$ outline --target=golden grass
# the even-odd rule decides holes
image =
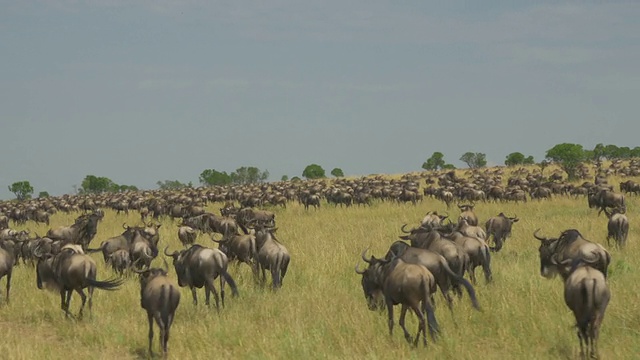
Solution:
[[[291,263],[282,289],[277,292],[255,286],[247,265],[231,266],[230,272],[238,284],[241,297],[233,299],[227,289],[226,307],[219,313],[205,306],[203,290],[198,291],[200,305],[193,306],[189,289],[183,288],[169,343],[169,358],[184,359],[234,358],[243,359],[396,359],[400,358],[473,359],[561,359],[577,357],[578,345],[573,316],[564,304],[561,279],[548,280],[539,276],[538,243],[530,234],[539,226],[548,237],[568,228],[578,228],[586,238],[605,244],[606,219],[587,207],[585,198],[560,197],[552,200],[522,204],[478,204],[476,210],[481,222],[498,213],[517,214],[520,218],[503,250],[492,258],[494,283],[486,285],[479,269],[476,289],[483,312],[473,311],[466,296],[456,301],[454,320],[438,294],[436,313],[442,332],[438,343],[429,342],[428,349],[407,345],[397,324],[392,337],[388,335],[386,313],[369,312],[354,267],[363,249],[370,246],[373,254],[382,256],[399,234],[402,223],[416,224],[428,210],[447,211],[442,203],[428,199],[416,206],[408,204],[376,203],[369,207],[334,208],[323,203],[322,209],[306,211],[295,203],[284,209],[276,209],[279,238],[291,252]],[[4,280],[1,284],[0,328],[4,329],[0,341],[0,353],[4,359],[67,359],[71,358],[126,359],[146,357],[147,337],[147,316],[139,304],[138,278],[131,277],[120,290],[113,292],[95,291],[92,317],[79,321],[65,319],[59,307],[59,295],[36,289],[34,268],[22,266],[15,268],[10,305],[4,304]],[[623,252],[610,248],[613,257],[609,278],[612,297],[601,331],[600,352],[604,359],[634,359],[640,351],[640,307],[637,289],[640,257],[637,198],[628,197],[628,215],[631,225],[628,246]],[[138,214],[119,215],[107,210],[93,244],[122,232],[121,223],[135,224]],[[162,246],[179,247],[176,226],[167,219],[160,229]],[[77,214],[55,214],[50,227],[70,224]],[[100,254],[95,254],[99,279],[114,277],[113,273],[105,268]],[[418,329],[415,317],[410,315],[407,322],[412,335]],[[46,233],[47,226],[30,224],[28,228],[41,234]],[[80,298],[74,294],[71,301],[72,312],[77,313]],[[207,237],[199,236],[198,243],[215,246]],[[155,327],[154,350],[159,353],[158,331]],[[220,204],[212,204],[208,210],[216,212]],[[459,212],[452,208],[448,211],[454,218]]]

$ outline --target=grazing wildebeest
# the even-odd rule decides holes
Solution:
[[[320,206],[320,197],[316,194],[310,194],[302,199],[303,205],[304,203],[305,210],[308,210],[309,206],[313,206],[316,211]]]
[[[96,280],[97,267],[95,262],[89,255],[84,254],[80,245],[74,245],[68,244],[63,246],[58,254],[52,256],[51,254],[42,254],[39,249],[34,249],[34,254],[39,260],[36,267],[38,289],[49,288],[60,292],[61,300],[61,307],[67,317],[70,315],[69,307],[72,292],[75,291],[81,296],[82,302],[78,315],[81,319],[87,298],[83,289],[88,287],[89,311],[91,311],[92,305],[92,297],[94,288],[106,290],[117,290],[122,283],[122,280],[115,279],[111,280],[101,281]]]
[[[258,267],[262,274],[262,283],[266,283],[266,270],[270,270],[272,277],[272,285],[274,290],[282,286],[282,282],[286,274],[290,260],[290,255],[286,247],[279,242],[275,235],[277,228],[264,227],[256,230],[256,243]]]
[[[220,299],[224,308],[225,292],[225,282],[229,283],[232,290],[232,295],[237,297],[238,293],[236,283],[227,270],[228,266],[228,259],[226,255],[218,249],[207,248],[196,244],[186,250],[176,251],[172,253],[167,253],[167,246],[164,250],[165,255],[172,257],[174,266],[178,277],[178,285],[182,287],[188,286],[191,290],[193,298],[194,305],[197,305],[197,301],[196,288],[205,288],[205,304],[210,305],[210,292],[214,294],[216,309],[219,311]],[[214,284],[217,277],[220,277],[220,298]]]
[[[14,250],[15,252],[15,243],[11,240],[0,240],[0,279],[6,276],[7,280],[6,289],[6,302],[9,303],[10,297],[10,292],[12,273],[13,268],[15,261]]]
[[[512,217],[508,217],[502,212],[486,221],[485,225],[487,237],[487,242],[492,235],[495,246],[491,250],[496,252],[500,251],[507,238],[510,236],[513,224],[519,221],[519,218],[516,216]]]
[[[426,346],[426,330],[425,317],[428,324],[431,338],[435,341],[436,334],[439,330],[431,300],[432,294],[436,291],[437,285],[434,277],[427,268],[421,265],[407,263],[399,257],[395,257],[391,260],[377,259],[372,256],[369,262],[369,267],[361,272],[356,265],[356,273],[362,275],[361,284],[370,310],[377,310],[379,306],[377,299],[382,296],[387,309],[389,332],[392,336],[394,323],[393,305],[401,304],[401,313],[399,323],[404,332],[405,339],[411,344],[411,336],[405,326],[405,317],[408,309],[413,310],[419,320],[419,328],[412,345],[417,346],[421,332],[424,346]]]
[[[163,353],[166,357],[169,335],[169,331],[173,321],[175,313],[180,301],[180,292],[178,287],[167,275],[167,265],[165,260],[164,265],[164,269],[155,268],[151,268],[144,270],[132,270],[140,274],[141,300],[141,307],[147,311],[149,328],[148,338],[149,342],[148,344],[149,354],[153,355],[152,347],[153,333],[153,321],[155,320],[160,330],[160,342]]]
[[[598,215],[599,215],[603,212],[605,208],[617,208],[624,209],[626,208],[624,195],[619,193],[615,193],[611,190],[604,188],[606,189],[594,189],[588,193],[588,202],[589,208],[599,208]]]
[[[612,237],[615,241],[615,245],[620,248],[624,248],[627,240],[629,228],[629,222],[627,217],[622,209],[614,208],[612,212],[610,212],[604,209],[605,214],[609,220],[607,225],[608,233],[606,238],[609,246],[610,244],[610,240]]]
[[[537,229],[532,235],[541,242],[539,249],[540,259],[540,271],[542,276],[549,278],[553,277],[557,272],[565,278],[570,270],[571,261],[575,261],[580,260],[602,272],[606,278],[608,267],[611,261],[611,257],[608,251],[601,245],[585,239],[578,230],[574,229],[565,230],[561,234],[559,238],[551,238],[542,237],[537,234],[540,229]]]

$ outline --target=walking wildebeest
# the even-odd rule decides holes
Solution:
[[[507,238],[510,236],[513,224],[519,221],[519,218],[516,216],[512,217],[508,217],[502,212],[497,215],[498,216],[493,217],[486,221],[485,225],[487,238],[486,237],[487,242],[492,235],[495,246],[491,250],[496,252],[500,251]]]
[[[164,250],[165,255],[172,257],[174,266],[178,277],[178,285],[182,287],[189,286],[192,293],[194,305],[197,305],[197,301],[196,288],[200,288],[205,287],[205,301],[206,305],[210,305],[210,293],[213,292],[215,301],[216,309],[219,311],[220,299],[224,308],[225,292],[225,282],[228,282],[232,290],[232,295],[237,297],[238,293],[236,283],[227,270],[228,264],[228,259],[226,255],[218,249],[207,248],[196,244],[186,250],[176,251],[172,253],[167,252],[167,246]],[[220,298],[214,284],[216,278],[220,277]]]
[[[615,245],[620,248],[624,248],[627,240],[629,228],[629,222],[627,217],[624,213],[624,210],[618,208],[614,208],[612,212],[610,212],[604,209],[605,214],[609,220],[607,225],[608,233],[606,238],[607,240],[607,244],[610,245],[610,240],[612,237],[615,241]]]
[[[560,273],[562,277],[566,277],[570,269],[570,265],[562,265],[572,261],[581,260],[585,263],[601,271],[606,278],[608,267],[611,261],[611,257],[608,251],[601,245],[590,241],[583,238],[579,231],[575,229],[571,229],[563,231],[559,238],[551,238],[541,237],[537,234],[540,229],[537,229],[532,236],[541,241],[539,249],[540,259],[540,271],[542,276],[549,278],[553,277],[556,273]]]
[[[7,280],[6,289],[6,302],[9,303],[10,297],[10,292],[12,273],[13,268],[15,261],[14,250],[15,252],[15,243],[11,240],[0,240],[0,279],[6,276]]]
[[[431,338],[435,341],[436,334],[439,330],[431,300],[432,294],[436,291],[437,285],[434,277],[427,268],[421,265],[407,263],[399,257],[395,257],[391,260],[370,258],[368,268],[362,271],[356,267],[356,273],[362,275],[361,284],[370,309],[375,311],[378,307],[377,298],[383,296],[385,304],[387,308],[389,332],[392,336],[394,323],[393,305],[401,304],[401,313],[399,323],[404,332],[405,339],[411,344],[411,336],[405,326],[405,317],[408,309],[413,310],[419,321],[418,331],[412,345],[417,346],[421,332],[424,346],[426,346],[426,330],[425,317],[428,324]]]
[[[281,287],[283,279],[286,274],[290,260],[290,256],[286,247],[279,242],[275,235],[277,228],[272,228],[264,227],[256,231],[256,238],[257,260],[259,268],[262,274],[262,284],[266,283],[266,270],[270,270],[272,277],[272,285],[274,290]]]
[[[65,312],[66,317],[70,315],[69,307],[72,292],[75,291],[81,296],[82,302],[78,315],[81,319],[87,298],[83,289],[88,287],[89,311],[91,311],[92,305],[92,297],[94,288],[106,290],[117,290],[122,283],[122,280],[117,279],[102,281],[96,280],[97,267],[95,261],[90,257],[83,253],[81,246],[68,244],[64,246],[58,254],[51,256],[51,254],[42,254],[39,249],[34,249],[34,254],[39,260],[36,267],[38,289],[43,289],[45,286],[49,288],[60,292],[61,300],[61,307]]]
[[[144,270],[132,270],[140,275],[141,299],[141,307],[147,311],[149,328],[148,337],[148,347],[150,356],[153,355],[152,347],[153,333],[153,321],[155,320],[160,330],[160,342],[163,353],[166,357],[169,335],[169,331],[173,321],[175,313],[180,301],[180,291],[173,281],[167,275],[167,264],[164,260],[164,269],[155,268],[151,268]]]

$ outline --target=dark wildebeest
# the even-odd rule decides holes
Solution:
[[[155,320],[160,330],[160,342],[163,353],[166,357],[169,335],[169,331],[173,321],[175,313],[180,301],[180,292],[177,285],[167,276],[167,265],[165,260],[164,265],[164,269],[154,268],[150,268],[142,271],[133,269],[134,272],[139,273],[141,290],[141,307],[147,311],[149,328],[148,338],[149,342],[149,354],[153,355],[152,347],[153,333],[153,321]]]
[[[542,237],[537,234],[540,229],[537,229],[532,235],[541,242],[539,249],[540,259],[540,271],[542,276],[550,278],[559,272],[565,279],[570,270],[571,262],[580,260],[600,271],[607,277],[607,270],[611,260],[610,254],[604,247],[597,243],[592,242],[583,238],[579,231],[575,229],[571,229],[563,231],[559,238],[551,238]]]
[[[192,228],[188,226],[180,226],[178,230],[178,237],[180,241],[185,247],[191,245],[196,241],[197,235],[196,231]]]
[[[587,197],[588,201],[589,208],[599,208],[598,215],[600,215],[605,208],[616,208],[625,209],[625,199],[624,195],[619,193],[615,193],[608,189],[596,189],[589,192]]]
[[[405,339],[411,344],[411,336],[405,326],[405,317],[408,309],[413,310],[419,320],[418,332],[412,344],[417,347],[421,332],[424,346],[426,346],[426,330],[425,317],[428,324],[431,338],[436,340],[436,334],[439,330],[431,298],[437,287],[436,280],[425,266],[407,263],[399,257],[395,257],[391,260],[376,259],[373,255],[369,261],[369,267],[361,272],[356,265],[356,273],[362,275],[361,284],[370,310],[375,310],[379,309],[379,298],[383,297],[387,309],[389,333],[393,334],[394,319],[393,310],[394,305],[401,304],[401,313],[399,323],[404,332]]]
[[[236,260],[245,263],[250,266],[256,279],[258,274],[257,253],[256,239],[255,234],[247,232],[246,228],[242,227],[245,234],[228,236],[220,240],[216,240],[211,236],[212,241],[219,243],[219,249],[228,256],[229,261]]]
[[[441,291],[443,296],[447,302],[447,305],[452,312],[452,303],[453,300],[449,292],[451,285],[461,285],[465,287],[470,297],[473,307],[479,310],[474,288],[469,282],[461,276],[455,273],[449,266],[445,258],[441,255],[429,250],[412,247],[402,241],[395,241],[390,247],[384,259],[390,260],[398,255],[405,262],[424,266],[433,274],[437,284]],[[362,256],[363,261],[370,263],[370,259],[366,259],[364,252]]]
[[[90,214],[82,215],[76,219],[74,224],[68,227],[61,227],[54,229],[50,229],[45,236],[53,240],[59,240],[65,243],[80,244],[84,250],[96,234],[97,230],[98,221],[102,219],[102,216],[98,213],[94,213]]]
[[[138,233],[143,231],[143,227],[130,227],[123,223],[123,227],[125,230],[122,234],[108,239],[102,242],[99,248],[93,249],[90,248],[85,251],[89,253],[100,251],[102,252],[105,263],[109,265],[111,258],[111,254],[119,250],[129,250],[134,238]]]
[[[69,307],[70,303],[71,295],[74,290],[81,296],[82,302],[78,315],[81,319],[87,298],[83,289],[88,287],[89,309],[91,313],[92,303],[92,297],[94,288],[106,290],[116,290],[122,284],[122,280],[115,279],[111,280],[101,281],[96,280],[97,267],[95,261],[90,257],[83,253],[81,246],[76,244],[66,244],[57,255],[41,254],[38,248],[34,250],[34,254],[39,260],[36,267],[38,289],[42,289],[46,287],[60,292],[61,300],[61,307],[67,317],[70,315]]]
[[[475,205],[473,204],[464,204],[462,205],[458,204],[459,209],[461,210],[461,214],[459,216],[458,221],[459,223],[461,219],[466,219],[468,224],[471,226],[477,226],[478,224],[478,220],[477,215],[473,212]]]
[[[565,303],[573,313],[575,317],[578,330],[577,334],[580,342],[580,351],[581,357],[585,356],[584,348],[586,347],[588,356],[594,358],[598,358],[598,348],[597,344],[599,336],[599,329],[604,318],[605,312],[611,296],[610,290],[606,282],[604,274],[595,268],[586,265],[574,264],[570,273],[565,281],[564,292]]]
[[[266,283],[266,270],[270,270],[272,277],[272,285],[274,290],[281,287],[283,279],[286,274],[290,260],[290,255],[286,247],[279,242],[275,235],[277,228],[272,228],[264,227],[256,231],[256,243],[258,267],[262,274],[262,283]]]
[[[218,249],[207,248],[197,244],[186,250],[176,251],[172,253],[167,253],[167,246],[164,250],[165,255],[172,257],[174,266],[178,277],[178,285],[182,287],[188,286],[191,290],[193,298],[194,305],[197,305],[197,301],[196,288],[205,288],[205,304],[210,305],[210,293],[213,291],[216,308],[218,311],[221,301],[224,308],[225,292],[225,282],[229,283],[233,296],[238,296],[238,291],[235,281],[227,271],[228,265],[228,259],[226,255]],[[220,277],[220,296],[219,296],[214,284],[217,277]]]
[[[617,247],[624,248],[626,244],[629,228],[629,222],[627,217],[622,209],[615,208],[612,212],[608,212],[605,208],[604,211],[609,220],[607,225],[608,233],[606,238],[609,246],[610,244],[610,239],[613,238]]]
[[[519,218],[516,216],[512,217],[508,217],[502,212],[486,221],[485,225],[487,237],[487,242],[492,235],[495,246],[491,250],[496,252],[500,251],[507,238],[510,236],[513,224],[519,221]]]
[[[129,251],[125,249],[119,249],[111,254],[110,257],[109,263],[115,272],[121,275],[124,275],[125,271],[129,269],[132,264]]]
[[[12,272],[15,261],[15,243],[11,240],[0,240],[0,279],[6,276],[7,280],[6,291],[6,302],[9,303]]]
[[[305,210],[308,210],[309,206],[313,206],[316,210],[320,207],[320,197],[316,194],[310,194],[302,199],[303,205],[304,203]]]
[[[467,255],[467,259],[466,269],[473,284],[478,283],[475,275],[475,269],[480,266],[483,270],[487,284],[492,281],[491,261],[490,248],[482,238],[465,234],[454,228],[450,233],[446,234],[441,233],[441,236],[445,239],[451,240],[454,243]],[[464,219],[460,222],[465,223]],[[448,229],[442,229],[446,231]]]

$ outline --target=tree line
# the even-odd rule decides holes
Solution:
[[[580,166],[586,162],[598,164],[605,160],[613,160],[633,158],[640,158],[640,146],[632,148],[612,145],[597,144],[592,150],[584,149],[582,145],[570,143],[558,144],[546,151],[545,158],[540,163],[541,167],[554,163],[561,167],[567,174],[570,180],[577,178]],[[204,169],[199,176],[199,183],[203,186],[228,185],[241,185],[265,182],[269,176],[269,172],[252,166],[243,166],[230,173],[213,169]],[[81,183],[80,187],[74,186],[75,191],[80,194],[133,191],[139,190],[135,185],[121,185],[106,177],[91,175],[86,175]],[[422,165],[423,170],[441,170],[457,168],[444,160],[444,153],[435,151]],[[487,163],[486,154],[478,152],[469,152],[462,153],[459,160],[472,169],[485,167]],[[15,182],[9,186],[9,190],[15,195],[18,200],[24,200],[32,197],[34,190],[29,181],[23,180]],[[536,163],[533,156],[526,156],[520,152],[512,152],[505,157],[504,164],[508,166],[531,165]],[[326,178],[324,167],[314,163],[306,166],[301,175],[307,179],[315,179]],[[159,189],[177,189],[194,186],[192,182],[184,183],[177,180],[163,180],[156,183]],[[333,168],[329,174],[335,177],[344,177],[344,171],[339,168]],[[300,181],[300,177],[295,176],[290,179],[287,175],[282,175],[281,181]],[[42,190],[37,197],[49,197],[48,192]]]

